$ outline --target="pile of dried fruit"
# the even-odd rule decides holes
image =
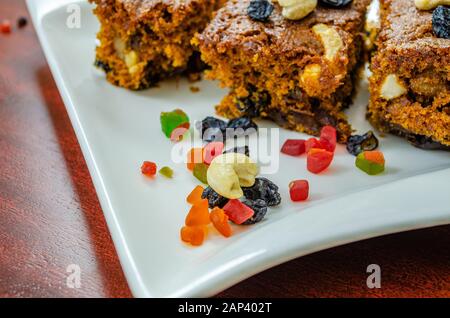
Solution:
[[[306,140],[297,139],[299,140],[289,139],[284,143],[281,149],[282,153],[293,156],[299,156],[305,153],[307,154],[307,170],[315,174],[320,173],[328,168],[333,160],[337,142],[336,129],[330,126],[325,126],[321,131],[320,139],[314,138],[310,138]]]
[[[320,139],[314,138],[309,138],[308,140],[294,139],[288,139],[283,145],[281,149],[282,153],[292,156],[300,156],[305,153],[307,154],[307,170],[315,174],[318,174],[326,170],[331,164],[333,160],[336,147],[336,129],[330,126],[326,126],[321,129]],[[347,149],[350,154],[357,156],[356,162],[356,166],[370,175],[378,174],[384,171],[384,158],[382,153],[378,151],[373,151],[378,147],[379,143],[373,132],[370,131],[363,135],[355,135],[348,138]],[[309,195],[309,185],[307,180],[297,180],[291,182],[289,186],[290,196],[292,201],[303,201],[307,199]]]
[[[227,237],[231,235],[231,231],[228,227],[228,220],[239,225],[249,225],[257,223],[264,219],[269,207],[278,206],[281,202],[281,197],[275,184],[266,178],[258,177],[258,165],[244,153],[248,148],[237,148],[222,153],[223,144],[207,144],[203,149],[195,148],[190,151],[187,159],[191,160],[197,153],[204,160],[193,165],[194,175],[203,182],[210,185],[199,195],[201,187],[196,187],[188,197],[188,202],[193,203],[197,197],[207,202],[207,207],[211,208],[211,220],[218,231]],[[182,240],[195,245],[184,233],[189,233],[185,226],[182,230]],[[202,172],[200,177],[196,174],[196,170],[199,166],[207,172]],[[189,162],[188,168],[192,167],[192,162]],[[209,165],[205,163],[205,158],[209,161]],[[236,152],[232,150],[240,150],[243,152]],[[186,226],[190,225],[186,221]]]

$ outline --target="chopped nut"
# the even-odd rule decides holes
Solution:
[[[450,5],[450,0],[415,0],[415,6],[420,10],[430,10],[435,8],[439,6],[440,5]]]
[[[118,57],[124,61],[125,55],[124,51],[125,53],[126,45],[124,41],[123,41],[119,38],[115,38],[113,42],[114,48]]]
[[[339,34],[335,29],[324,24],[316,24],[312,29],[314,33],[320,37],[325,49],[325,57],[329,60],[333,60],[336,56],[340,49],[341,50],[343,46],[343,42]]]
[[[243,191],[241,187],[249,187],[253,186],[255,182],[255,178],[258,173],[258,167],[256,163],[252,161],[249,157],[243,154],[233,153],[226,153],[215,158],[211,163],[207,172],[207,180],[210,187],[220,195],[229,199],[240,199],[243,195]]]
[[[279,4],[283,7],[282,11],[282,15],[286,18],[290,20],[297,20],[301,19],[305,17],[309,14],[316,8],[317,4],[317,0],[278,0]]]
[[[402,84],[397,75],[393,74],[389,74],[385,79],[382,85],[381,90],[381,97],[387,100],[390,100],[398,97],[406,93],[407,91],[404,85]]]
[[[308,95],[312,96],[316,96],[317,88],[321,86],[319,82],[321,74],[321,66],[318,64],[311,64],[306,66],[302,74],[301,75],[300,79],[303,84],[302,87]]]
[[[320,77],[321,70],[321,66],[317,64],[311,64],[306,66],[301,76],[302,83],[303,82],[305,82],[313,80],[315,81],[319,79]]]
[[[130,73],[134,73],[138,70],[137,65],[139,63],[139,59],[138,55],[135,51],[131,51],[125,55],[125,62],[128,68]]]

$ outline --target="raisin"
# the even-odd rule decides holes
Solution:
[[[245,221],[242,225],[251,225],[259,222],[263,220],[267,212],[267,203],[263,200],[259,199],[255,200],[251,200],[245,199],[242,203],[249,207],[254,211],[254,215],[249,219]]]
[[[203,198],[201,199],[208,199],[210,209],[211,208],[217,207],[222,208],[227,204],[229,200],[226,198],[220,195],[216,192],[210,187],[207,187],[203,192],[201,197]]]
[[[267,206],[278,206],[281,202],[281,196],[278,191],[280,189],[274,183],[269,180],[265,178],[259,177],[261,178],[256,178],[255,183],[252,187],[242,188],[244,193],[245,198],[252,200],[256,200],[260,199],[266,202]]]
[[[137,32],[130,36],[129,41],[129,45],[132,49],[137,51],[138,49],[139,51],[143,35],[142,34],[140,31],[137,31]]]
[[[199,130],[201,134],[202,140],[207,142],[218,141],[224,141],[223,138],[224,137],[227,125],[226,122],[220,119],[209,116],[196,124],[197,129]]]
[[[247,13],[250,18],[257,21],[264,22],[268,20],[274,9],[274,7],[269,1],[265,0],[251,0],[249,6],[247,10]]]
[[[236,107],[240,110],[242,114],[252,118],[254,117],[258,117],[263,109],[270,105],[271,101],[271,95],[266,91],[256,92],[256,88],[251,84],[247,89],[251,94],[247,97],[238,99],[236,103]]]
[[[379,143],[378,140],[372,131],[370,131],[363,135],[354,135],[349,137],[347,143],[347,149],[349,153],[355,156],[359,155],[361,152],[366,151],[372,151],[378,148]]]
[[[256,123],[251,120],[252,119],[246,116],[244,116],[234,119],[230,120],[227,125],[226,137],[229,138],[244,136],[251,134],[253,132],[258,130],[258,127]]]
[[[94,66],[101,69],[106,73],[108,73],[112,71],[111,67],[106,63],[100,60],[96,60],[94,63]]]
[[[450,8],[445,6],[439,6],[433,11],[432,18],[433,33],[439,38],[450,39]]]
[[[347,5],[353,1],[351,0],[319,0],[320,3],[325,5],[337,8],[343,7]]]
[[[28,19],[25,17],[21,17],[17,20],[17,24],[18,28],[22,28],[26,26],[28,23]]]
[[[223,153],[239,153],[247,155],[245,156],[250,156],[249,146],[245,146],[241,147],[237,147],[230,149],[227,150]]]

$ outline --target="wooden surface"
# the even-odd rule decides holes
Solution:
[[[127,297],[131,296],[105,222],[91,179],[68,117],[32,27],[30,23],[24,30],[15,30],[9,35],[0,35],[0,297]],[[450,225],[369,240],[325,251],[289,262],[251,278],[221,293],[220,297],[381,297],[450,297]],[[24,1],[0,0],[0,19],[7,18],[15,22],[18,17],[27,14]],[[382,272],[382,289],[369,290],[366,286],[366,267],[373,263],[380,265]],[[80,289],[71,289],[66,286],[66,267],[71,264],[78,264],[82,269],[82,285]]]

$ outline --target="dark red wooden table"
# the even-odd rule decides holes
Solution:
[[[24,30],[15,30],[9,35],[0,34],[0,297],[127,297],[131,296],[105,222],[91,179],[67,114],[44,57],[32,26],[28,25]],[[328,250],[295,260],[255,276],[221,293],[221,297],[450,297],[450,226],[445,226],[383,237]],[[6,18],[14,22],[20,15],[28,16],[24,1],[12,0],[0,0],[0,20]],[[374,263],[380,265],[382,272],[382,289],[368,289],[366,285],[366,267]],[[66,284],[66,267],[71,264],[78,264],[82,269],[81,289],[69,289]]]

